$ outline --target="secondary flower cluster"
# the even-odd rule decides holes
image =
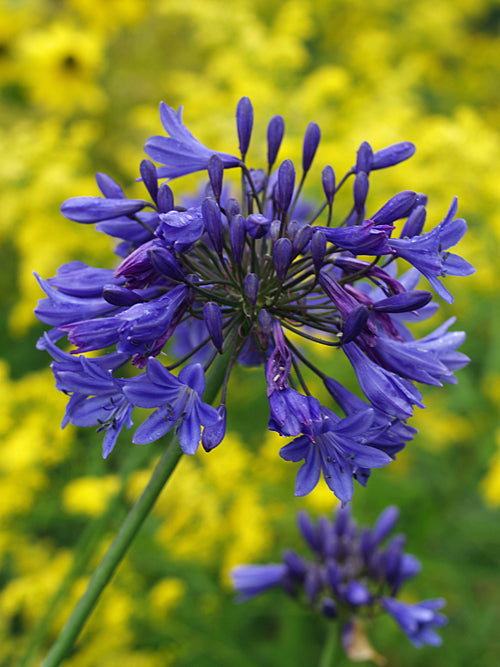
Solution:
[[[420,562],[413,556],[404,552],[405,539],[403,535],[394,535],[385,547],[381,545],[394,528],[399,513],[396,507],[390,506],[382,512],[372,529],[358,527],[352,518],[348,507],[338,509],[333,522],[322,516],[315,525],[306,512],[298,513],[298,526],[302,536],[313,553],[315,559],[310,562],[292,550],[285,551],[282,563],[263,565],[242,565],[233,569],[231,574],[234,588],[239,592],[239,601],[245,601],[273,587],[280,587],[293,597],[301,598],[313,609],[342,623],[343,645],[349,655],[354,651],[355,631],[358,619],[386,612],[392,617],[415,646],[419,648],[425,644],[436,646],[441,644],[441,639],[434,629],[446,624],[447,618],[437,611],[446,603],[441,599],[433,599],[411,604],[396,599],[403,584],[421,570]]]
[[[250,169],[245,162],[253,127],[253,110],[249,98],[242,98],[235,110],[240,157],[211,150],[198,141],[183,124],[181,114],[162,102],[159,116],[168,135],[149,138],[144,149],[149,157],[140,163],[140,178],[148,196],[144,199],[128,199],[116,181],[99,172],[96,178],[103,197],[76,197],[65,201],[61,210],[69,220],[96,224],[96,229],[120,240],[115,251],[121,259],[116,269],[94,268],[76,260],[63,265],[52,279],[37,278],[46,296],[35,309],[39,320],[54,327],[38,344],[55,358],[52,367],[58,388],[70,396],[63,424],[97,427],[104,432],[103,456],[109,455],[123,426],[131,427],[134,406],[154,410],[136,430],[133,441],[142,444],[153,442],[175,427],[183,452],[193,454],[201,443],[208,452],[222,442],[226,427],[226,394],[233,365],[263,365],[270,410],[269,428],[294,439],[280,451],[284,460],[304,462],[297,475],[296,495],[309,494],[322,474],[335,495],[345,503],[353,497],[353,479],[365,484],[371,469],[387,465],[416,433],[406,422],[423,398],[414,383],[437,385],[456,381],[453,373],[469,360],[456,350],[466,337],[463,332],[448,332],[453,318],[422,339],[415,339],[407,325],[433,315],[437,308],[430,292],[416,288],[423,275],[442,299],[453,301],[440,279],[449,274],[463,276],[473,273],[471,265],[448,250],[466,233],[466,221],[456,218],[456,199],[441,223],[425,233],[426,197],[413,191],[399,192],[375,212],[366,207],[371,174],[407,159],[414,153],[414,145],[405,141],[374,152],[366,141],[358,149],[354,166],[338,181],[331,165],[322,170],[323,201],[315,210],[300,196],[320,141],[320,127],[311,122],[305,133],[299,179],[293,162],[287,158],[274,168],[285,131],[282,116],[274,116],[268,124],[266,168]],[[314,364],[308,351],[312,343],[348,357],[366,399],[360,399]],[[208,177],[203,195],[175,203],[169,180],[201,170]],[[228,361],[218,408],[204,403],[205,374],[220,353]],[[312,371],[320,378],[335,403],[328,407],[311,395],[306,378]],[[353,178],[353,204],[345,216],[334,211],[335,194]],[[242,196],[236,200],[223,176],[229,168],[241,172]],[[74,348],[71,353],[62,352],[55,343],[65,335]],[[411,267],[398,276],[395,260],[405,260]],[[106,351],[101,357],[83,355],[97,350]],[[142,372],[130,378],[130,364]]]

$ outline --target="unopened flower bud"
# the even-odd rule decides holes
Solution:
[[[104,286],[102,295],[107,302],[113,305],[123,307],[128,307],[143,301],[141,297],[134,292],[124,287],[110,284]]]
[[[373,156],[372,166],[372,170],[386,168],[397,164],[411,157],[415,152],[416,148],[414,144],[407,141],[402,141],[375,152]]]
[[[157,199],[158,191],[158,184],[156,172],[156,168],[150,160],[145,159],[140,162],[140,174],[145,186],[154,202],[156,203]]]
[[[369,184],[367,173],[363,171],[361,171],[356,174],[353,187],[354,201],[355,209],[357,213],[362,215],[364,210],[367,194],[368,194]]]
[[[237,200],[233,198],[229,198],[227,201],[225,206],[226,216],[229,222],[236,215],[240,214],[241,210],[240,204]]]
[[[321,136],[321,132],[319,126],[314,122],[310,122],[305,133],[303,145],[303,152],[302,161],[303,171],[307,172],[310,168],[319,144]]]
[[[249,98],[247,97],[242,97],[239,101],[237,106],[236,113],[237,130],[238,134],[240,151],[243,159],[247,153],[252,131],[253,123],[253,108]]]
[[[272,322],[272,318],[269,312],[265,309],[260,309],[258,316],[258,322],[260,330],[265,334],[268,335],[271,333]]]
[[[303,225],[296,234],[293,239],[293,252],[295,257],[303,251],[311,240],[313,234],[313,230],[310,225]]]
[[[422,290],[412,290],[412,291],[400,293],[394,296],[383,299],[373,304],[373,309],[378,312],[393,313],[409,312],[420,309],[429,303],[432,299],[432,295],[430,292]]]
[[[268,149],[267,155],[269,168],[271,168],[275,161],[283,138],[285,126],[283,116],[277,115],[272,117],[268,125],[267,133]]]
[[[204,307],[203,312],[204,320],[213,343],[217,350],[222,354],[223,336],[223,329],[222,325],[223,323],[221,310],[218,304],[214,302],[207,302]]]
[[[389,224],[404,217],[408,216],[414,207],[417,196],[415,192],[411,191],[403,191],[390,198],[375,214],[370,217],[371,220],[377,224]]]
[[[244,250],[246,234],[246,223],[245,219],[241,214],[236,214],[231,221],[229,227],[231,246],[234,260],[237,264],[241,264]]]
[[[345,322],[342,338],[342,343],[345,344],[353,341],[364,329],[368,319],[369,312],[365,305],[359,305],[350,312]]]
[[[157,197],[157,201],[158,209],[160,213],[167,213],[174,209],[174,198],[173,193],[171,189],[167,183],[163,183],[159,188]]]
[[[219,201],[221,195],[224,166],[222,160],[216,153],[210,157],[208,164],[208,174],[213,194],[216,200]]]
[[[420,235],[424,227],[426,216],[426,210],[425,205],[418,205],[412,210],[401,231],[400,238],[411,238]]]
[[[295,171],[294,166],[291,160],[287,159],[280,166],[278,172],[277,192],[278,198],[278,204],[280,211],[285,212],[287,211],[292,199],[295,181]]]
[[[293,256],[293,249],[292,242],[287,238],[279,238],[276,242],[273,249],[273,259],[277,277],[280,281],[284,281]]]
[[[206,231],[215,250],[218,254],[222,254],[223,244],[223,230],[220,209],[214,198],[207,198],[203,200],[201,208]]]
[[[244,281],[244,287],[245,293],[252,307],[255,307],[257,301],[259,286],[259,281],[257,275],[253,273],[250,273],[245,276]]]
[[[271,222],[269,234],[271,241],[273,245],[280,236],[281,225],[281,221],[279,220],[274,220]]]
[[[287,224],[286,235],[293,243],[293,241],[296,235],[299,230],[299,224],[296,220],[293,220]]]
[[[335,173],[333,169],[330,165],[326,165],[322,172],[322,183],[326,198],[329,205],[332,205],[334,199],[336,186],[336,182]]]
[[[361,143],[361,144],[357,152],[356,164],[355,169],[356,173],[362,172],[369,173],[372,167],[373,157],[373,151],[371,145],[365,141]]]
[[[162,275],[173,280],[183,282],[185,278],[181,265],[172,253],[166,248],[159,246],[152,246],[148,252],[148,256],[155,269]]]
[[[313,230],[313,235],[311,241],[311,251],[313,262],[315,270],[318,274],[322,267],[326,252],[327,241],[325,236],[322,231],[317,230]]]

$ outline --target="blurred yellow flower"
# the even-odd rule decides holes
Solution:
[[[102,110],[106,102],[106,94],[99,84],[98,77],[104,64],[103,41],[97,34],[64,22],[56,22],[44,28],[25,33],[19,45],[23,77],[22,83],[26,85],[33,101],[43,108],[66,115],[78,109],[83,109],[88,112],[94,112]]]

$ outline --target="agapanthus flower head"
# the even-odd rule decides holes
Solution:
[[[457,350],[465,334],[448,330],[451,320],[418,340],[411,332],[412,322],[429,318],[437,308],[430,291],[419,288],[419,277],[425,277],[442,298],[450,299],[441,281],[445,275],[469,275],[471,266],[448,250],[465,234],[465,221],[455,218],[456,201],[436,228],[424,232],[426,197],[412,190],[402,190],[373,212],[369,202],[370,181],[375,172],[410,158],[416,148],[409,141],[376,150],[366,141],[358,148],[354,166],[339,180],[329,164],[321,172],[323,199],[315,206],[307,197],[308,181],[321,137],[320,126],[311,121],[303,138],[301,162],[296,163],[280,153],[285,125],[282,116],[272,116],[267,128],[267,150],[261,164],[248,165],[250,140],[256,132],[252,103],[244,96],[236,110],[235,155],[212,150],[197,140],[183,123],[181,114],[162,102],[159,115],[167,135],[149,138],[138,171],[145,198],[129,199],[118,183],[101,172],[96,178],[102,197],[73,197],[60,208],[65,216],[120,240],[115,250],[121,261],[113,270],[71,262],[60,268],[56,277],[38,281],[47,296],[38,303],[36,315],[53,329],[40,345],[52,353],[58,386],[71,395],[67,420],[89,425],[131,426],[135,406],[153,411],[135,433],[134,443],[152,442],[173,429],[178,434],[184,453],[195,453],[200,441],[209,452],[223,441],[226,426],[228,389],[234,365],[260,366],[269,406],[269,428],[295,440],[280,450],[284,459],[303,463],[297,477],[296,494],[308,493],[322,476],[342,503],[351,500],[355,480],[365,485],[372,469],[388,464],[416,433],[406,422],[423,402],[417,383],[439,385],[456,381],[453,373],[469,361]],[[345,355],[366,399],[359,398],[330,377],[329,364],[320,369],[314,359],[314,346],[328,348],[332,356]],[[225,365],[220,402],[216,410],[203,400],[206,373],[221,355]],[[200,192],[176,201],[169,180],[199,171],[204,182]],[[85,379],[95,374],[96,380],[68,385],[59,364],[68,365],[73,358]],[[347,211],[336,211],[337,193],[351,178],[354,201]],[[321,402],[309,387],[311,374],[316,374],[328,390],[329,400]],[[66,336],[75,349],[60,355],[53,343]],[[238,169],[243,186],[233,190],[226,171]],[[104,356],[86,362],[84,354],[102,350]],[[407,273],[397,274],[405,260],[414,268]],[[117,440],[106,435],[106,456]],[[404,230],[395,238],[395,226]]]
[[[435,629],[446,625],[447,618],[438,611],[446,603],[440,598],[411,603],[398,599],[402,586],[421,571],[420,562],[412,555],[404,552],[405,537],[400,534],[388,539],[398,521],[399,511],[395,506],[389,506],[381,513],[372,528],[358,526],[351,516],[349,507],[338,509],[332,521],[323,516],[315,523],[304,510],[297,515],[298,528],[311,554],[308,558],[291,549],[284,551],[282,562],[262,565],[240,565],[232,569],[231,579],[238,596],[237,601],[244,602],[273,588],[278,588],[328,619],[341,623],[342,643],[348,655],[353,655],[355,638],[352,633],[353,623],[358,629],[361,619],[375,617],[386,612],[391,616],[413,644],[419,648],[425,644],[436,646],[442,642]]]

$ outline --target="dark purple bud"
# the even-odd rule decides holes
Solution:
[[[295,171],[294,166],[291,160],[288,159],[281,163],[278,172],[277,190],[278,202],[278,206],[281,212],[286,212],[290,204],[293,194],[295,179]]]
[[[233,198],[229,198],[226,203],[225,209],[226,213],[226,216],[229,222],[236,215],[240,214],[241,210],[240,204],[237,200]]]
[[[331,206],[334,200],[336,186],[336,182],[335,173],[333,169],[330,165],[326,165],[322,172],[322,183],[328,204]]]
[[[364,141],[360,146],[357,152],[357,156],[355,169],[356,173],[362,172],[369,173],[372,167],[373,159],[373,151],[371,146],[368,142]]]
[[[203,200],[201,208],[206,231],[212,243],[215,250],[218,254],[221,254],[223,249],[223,230],[220,209],[214,198],[207,198]]]
[[[411,191],[402,191],[394,196],[383,205],[370,219],[377,224],[388,224],[405,217],[409,215],[415,204],[417,196],[415,192]]]
[[[400,238],[411,238],[420,235],[424,226],[426,218],[426,210],[425,205],[417,205],[411,212],[403,227]]]
[[[290,239],[293,242],[296,235],[299,230],[299,225],[298,221],[294,220],[292,220],[292,221],[288,223],[286,231],[286,237]]]
[[[270,240],[271,238],[272,243],[275,243],[276,241],[280,236],[281,225],[281,221],[277,220],[273,220],[271,223],[269,230]]]
[[[125,195],[122,189],[111,177],[104,173],[98,172],[96,175],[96,182],[104,197],[114,199],[125,198]]]
[[[141,177],[153,201],[156,203],[157,199],[158,191],[158,182],[156,172],[156,166],[149,160],[145,159],[140,162],[140,171]]]
[[[313,235],[311,241],[311,253],[316,273],[319,273],[322,267],[326,252],[327,241],[325,235],[320,230],[313,231]]]
[[[273,259],[277,277],[280,281],[284,281],[293,256],[293,249],[292,242],[287,238],[279,238],[274,245],[273,252]]]
[[[90,197],[84,196],[70,198],[63,203],[60,209],[62,214],[67,218],[74,221],[82,223],[92,223],[133,214],[143,209],[147,202],[140,200],[120,198],[112,198]]]
[[[141,297],[134,292],[124,287],[113,285],[105,285],[103,288],[103,298],[109,303],[116,306],[124,307],[128,307],[143,301]]]
[[[354,198],[354,203],[355,209],[358,214],[363,214],[364,208],[369,187],[369,181],[367,173],[363,171],[361,171],[356,174],[354,182],[353,190]]]
[[[219,416],[218,421],[213,424],[204,427],[201,441],[202,445],[206,452],[210,452],[221,443],[225,435],[226,429],[226,407],[223,405],[219,405],[217,411]]]
[[[321,136],[321,132],[319,126],[314,122],[310,122],[305,133],[303,145],[302,167],[304,172],[307,172],[310,168],[319,144]]]
[[[185,277],[180,264],[173,254],[166,248],[159,246],[153,246],[148,252],[148,256],[154,268],[162,275],[170,279],[181,282],[185,282]]]
[[[174,209],[174,198],[173,193],[171,189],[167,183],[163,183],[159,188],[158,192],[157,201],[158,209],[160,213],[168,213]]]
[[[307,571],[307,566],[303,558],[302,558],[294,551],[288,548],[283,554],[283,561],[288,568],[290,574],[295,578],[301,580],[303,579]]]
[[[342,577],[342,573],[338,564],[335,560],[329,559],[327,562],[325,576],[326,574],[326,580],[331,589],[335,592],[337,592],[339,584],[341,583]]]
[[[216,153],[210,157],[208,164],[208,174],[211,186],[215,199],[219,202],[221,193],[223,177],[224,165],[220,157]]]
[[[260,330],[266,335],[270,335],[271,331],[272,323],[272,318],[268,311],[263,309],[259,311],[258,318],[257,317]]]
[[[268,151],[267,155],[269,168],[271,168],[275,161],[283,138],[285,126],[283,116],[277,115],[272,117],[268,125],[267,133],[268,147]]]
[[[373,528],[370,532],[371,544],[373,548],[383,541],[393,529],[399,517],[399,509],[395,506],[389,506],[380,514]]]
[[[217,350],[222,353],[223,337],[223,323],[221,310],[218,304],[214,302],[207,302],[204,307],[203,312],[204,320],[213,343]]]
[[[371,601],[371,594],[364,584],[355,580],[350,580],[347,584],[343,592],[343,596],[346,601],[354,606],[368,605]]]
[[[298,528],[304,539],[313,551],[318,552],[319,548],[319,537],[318,532],[308,513],[303,510],[298,512],[297,517]]]
[[[321,601],[321,613],[328,618],[333,619],[337,617],[337,607],[333,599],[329,597],[323,597]]]
[[[422,308],[432,300],[432,293],[422,290],[413,290],[411,291],[405,292],[380,300],[373,304],[373,308],[375,311],[387,313],[395,313],[410,312]]]
[[[313,230],[310,225],[303,225],[299,230],[295,236],[293,240],[293,250],[294,256],[298,255],[304,250],[311,240],[313,235]]]
[[[386,168],[397,164],[410,158],[415,153],[416,149],[415,145],[407,141],[399,142],[377,151],[373,154],[372,170]]]
[[[320,573],[318,567],[315,565],[311,565],[306,574],[304,582],[304,590],[306,597],[311,605],[314,603],[322,587],[322,581]]]
[[[253,273],[250,273],[245,276],[244,281],[244,287],[245,293],[252,307],[255,307],[257,301],[259,286],[259,281],[257,275]]]
[[[339,537],[348,533],[351,526],[351,511],[349,506],[341,507],[336,511],[335,516],[335,533]]]
[[[238,130],[239,146],[243,159],[247,152],[251,136],[253,124],[253,108],[249,98],[247,97],[243,97],[239,100],[236,111],[237,132]]]
[[[353,341],[364,329],[368,319],[369,312],[365,305],[359,305],[350,312],[345,322],[342,338],[342,343],[348,343]]]
[[[229,227],[231,246],[234,260],[237,264],[241,264],[244,250],[246,235],[246,223],[245,218],[241,215],[237,213],[231,220]]]

